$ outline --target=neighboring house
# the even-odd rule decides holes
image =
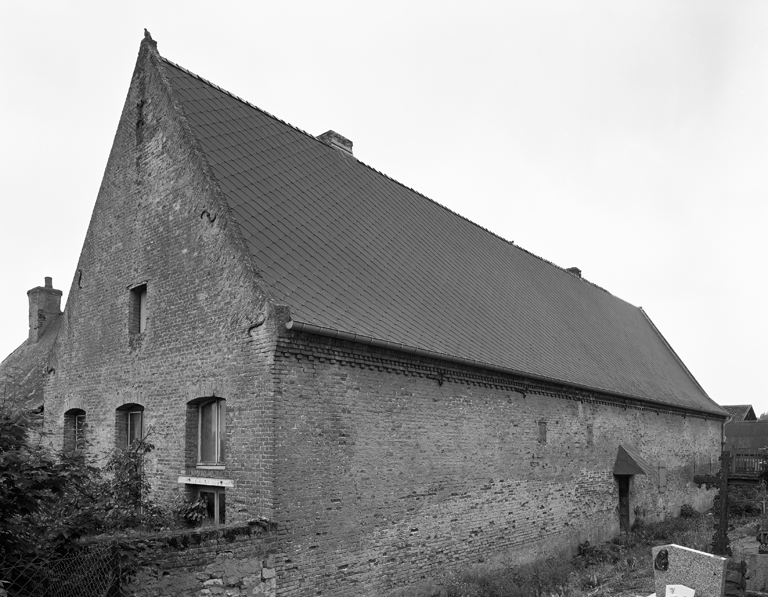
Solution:
[[[731,452],[731,470],[733,474],[753,476],[758,474],[764,469],[764,462],[768,453],[768,420],[758,420],[751,405],[720,405],[730,416],[724,426],[724,450]]]
[[[739,450],[744,451],[753,451],[765,448],[768,448],[768,420],[756,420],[752,421],[729,421],[724,426],[724,438],[725,450],[735,451]]]
[[[61,311],[60,307],[62,292],[52,288],[52,278],[46,277],[44,286],[34,288],[28,291],[29,307],[29,334],[26,340],[0,363],[0,410],[7,411],[18,410],[29,414],[42,412],[44,400],[43,391],[43,383],[45,379],[45,371],[53,344],[57,336],[61,318]]]
[[[725,412],[705,393],[644,312],[581,277],[578,269],[564,270],[491,233],[355,159],[351,142],[332,132],[314,138],[161,57],[150,37],[142,46],[53,350],[45,367],[45,423],[60,448],[76,447],[86,436],[88,457],[94,459],[150,430],[156,449],[147,465],[158,497],[203,495],[209,502],[210,522],[219,524],[265,518],[277,524],[276,558],[280,595],[382,595],[409,583],[442,578],[448,569],[518,562],[614,536],[640,516],[652,520],[676,514],[684,503],[708,508],[714,494],[691,483],[695,472],[716,470]]]
[[[751,405],[720,405],[729,415],[729,421],[756,421],[757,417]]]
[[[768,454],[768,420],[750,420],[742,421],[730,420],[724,426],[724,449],[730,452],[732,459],[731,471],[735,474],[744,474],[750,476],[755,476],[763,471]]]
[[[764,452],[768,447],[768,421],[759,421],[751,405],[719,405],[730,415],[723,428],[724,440],[724,450],[731,452],[731,472],[735,474],[742,474],[755,475],[761,471]]]

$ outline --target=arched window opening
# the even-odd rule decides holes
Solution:
[[[115,430],[116,446],[119,448],[128,447],[136,440],[141,440],[144,436],[144,425],[143,418],[144,408],[141,404],[131,403],[120,406],[116,411]]]
[[[84,452],[86,445],[86,431],[87,425],[86,418],[86,414],[84,410],[75,408],[65,412],[64,417],[64,427],[63,450],[65,453],[80,452]]]

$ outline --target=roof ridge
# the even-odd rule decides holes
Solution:
[[[159,56],[161,60],[197,79],[205,83],[243,103],[284,124],[296,130],[317,140],[314,136],[300,128],[287,122],[259,107],[212,82],[163,56]]]
[[[591,285],[600,290],[620,300],[624,300],[611,293],[611,292],[593,282],[580,276],[578,276],[568,271],[568,269],[555,263],[532,252],[519,245],[515,245],[515,247],[544,262],[555,267],[584,282]]]
[[[352,156],[358,163],[381,176],[427,200],[443,209],[502,241],[534,257],[567,273],[567,268],[556,264],[516,244],[513,240],[509,240],[446,206],[432,198],[370,165],[356,157]],[[176,68],[256,110],[273,119],[309,137],[318,143],[326,145],[314,135],[284,120],[229,91],[163,56],[159,58]],[[587,279],[579,277],[580,280],[613,296],[608,290]]]

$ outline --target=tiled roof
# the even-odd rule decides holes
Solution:
[[[756,416],[751,405],[720,405],[731,417],[735,421],[755,420]]]
[[[7,406],[14,410],[28,411],[38,409],[43,405],[43,384],[45,376],[45,367],[54,343],[57,337],[61,321],[60,315],[53,319],[38,341],[26,340],[0,363],[0,396],[4,397]]]
[[[175,95],[225,195],[263,277],[281,302],[288,304],[294,321],[374,338],[570,384],[722,415],[722,411],[702,390],[650,322],[642,310],[495,235],[337,149],[243,101],[166,60],[163,65]]]

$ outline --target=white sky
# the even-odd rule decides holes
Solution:
[[[332,128],[353,141],[357,158],[526,249],[564,267],[579,266],[585,277],[646,311],[712,398],[722,404],[752,403],[757,413],[768,411],[768,396],[762,382],[767,363],[768,309],[766,230],[768,219],[768,1],[526,1],[239,2],[49,2],[0,0],[0,111],[3,232],[1,238],[0,359],[9,353],[27,336],[27,291],[50,275],[67,296],[145,28],[150,29],[162,55],[313,135]]]

